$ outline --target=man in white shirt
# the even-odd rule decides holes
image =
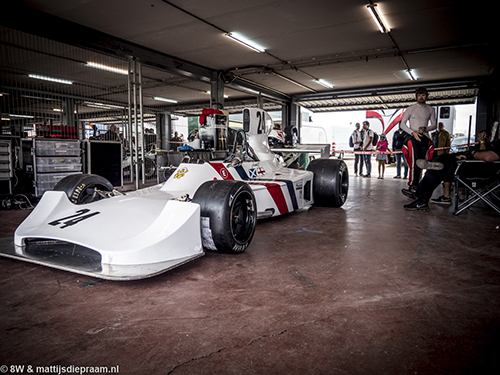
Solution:
[[[366,174],[362,177],[371,177],[371,152],[373,149],[373,143],[372,145],[374,134],[369,128],[370,125],[368,121],[363,121],[363,128],[364,132],[363,139],[362,151],[367,152],[362,156],[366,166]]]
[[[362,175],[363,171],[363,155],[360,154],[361,149],[363,140],[362,137],[363,133],[360,129],[360,124],[356,122],[356,128],[354,131],[351,136],[354,147],[353,148],[355,157],[354,168],[355,175],[358,176],[358,163],[359,165],[359,174]]]
[[[429,150],[432,145],[428,132],[436,129],[437,127],[434,109],[425,103],[428,98],[428,91],[424,86],[416,90],[416,97],[417,103],[411,106],[406,109],[400,125],[403,130],[411,136],[404,145],[402,150],[408,162],[410,171],[408,184],[410,189],[403,189],[403,194],[410,196],[414,193],[420,181],[422,170],[416,164],[416,160],[421,159],[428,159],[429,153],[432,157],[433,149]]]

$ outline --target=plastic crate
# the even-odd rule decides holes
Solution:
[[[80,174],[82,173],[80,172],[74,173],[55,173],[37,174],[38,181],[35,181],[36,192],[36,196],[40,197],[44,192],[49,190],[53,190],[56,184],[63,178],[69,175]]]
[[[0,163],[9,163],[10,161],[10,156],[11,155],[7,154],[0,153]]]
[[[36,172],[39,173],[46,173],[67,172],[77,172],[81,171],[82,167],[82,166],[81,162],[77,164],[37,164],[36,168]]]
[[[69,175],[81,174],[81,172],[77,172],[73,173],[52,173],[38,174],[37,177],[37,182],[53,182],[55,183],[59,181],[63,178]]]
[[[61,155],[66,156],[80,156],[80,143],[77,141],[64,141],[42,140],[35,140],[35,154],[38,156],[57,156]]]
[[[36,164],[39,165],[56,165],[75,164],[81,164],[81,158],[79,157],[59,157],[54,156],[50,157],[36,157]]]

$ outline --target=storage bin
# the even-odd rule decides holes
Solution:
[[[38,174],[37,177],[37,182],[53,182],[55,183],[59,181],[63,178],[69,175],[80,174],[82,173],[80,172],[74,172],[72,173],[52,173]]]
[[[69,175],[77,174],[81,174],[81,172],[77,172],[75,173],[55,173],[39,174],[37,175],[38,179],[35,183],[36,191],[36,196],[41,196],[44,192],[49,190],[53,190],[57,182],[58,182],[63,178]]]
[[[36,172],[39,173],[46,173],[67,172],[76,172],[81,171],[82,167],[82,166],[81,162],[77,164],[37,164],[36,168]]]
[[[80,156],[80,143],[77,141],[63,141],[35,140],[35,154],[38,156],[57,156],[61,155],[66,156]]]
[[[72,164],[81,164],[81,158],[79,157],[57,157],[51,156],[53,157],[36,157],[36,164],[39,165],[53,165]]]
[[[10,163],[10,156],[11,155],[7,154],[0,153],[0,163]]]

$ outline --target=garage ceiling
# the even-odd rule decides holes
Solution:
[[[434,105],[443,104],[474,103],[480,83],[492,75],[498,62],[499,52],[497,37],[486,1],[478,1],[466,7],[463,2],[442,0],[384,0],[377,3],[379,11],[384,15],[391,29],[390,33],[381,33],[368,12],[366,0],[314,0],[309,2],[296,0],[170,0],[20,0],[9,2],[1,18],[2,24],[57,35],[62,42],[70,36],[95,46],[102,42],[89,33],[78,35],[79,25],[98,31],[124,42],[128,46],[137,46],[174,59],[174,72],[196,68],[196,74],[214,70],[223,77],[226,85],[226,108],[239,109],[249,100],[255,101],[256,94],[247,88],[260,88],[279,99],[288,98],[313,111],[324,111],[385,108],[397,108],[411,104],[415,87],[425,84],[431,88]],[[178,103],[170,107],[189,112],[189,108],[206,100],[192,92],[210,89],[209,83],[195,80],[183,74],[167,74],[157,80],[156,90],[161,91],[163,84]],[[225,32],[238,32],[265,49],[264,53],[257,53],[227,38]],[[317,83],[316,78],[333,84],[331,89]],[[85,69],[72,73],[84,80]],[[411,81],[406,72],[409,68],[418,81]],[[29,7],[30,12],[19,13],[19,5]],[[279,108],[279,104],[271,101],[267,106]],[[53,23],[60,19],[74,24]],[[128,52],[120,51],[123,56]]]

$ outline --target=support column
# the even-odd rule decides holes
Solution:
[[[300,139],[300,128],[301,122],[300,111],[300,107],[292,103],[287,107],[287,114],[286,118],[287,122],[283,121],[282,126],[285,133],[285,143],[288,145],[292,145],[293,141],[294,129],[298,140]]]
[[[225,86],[223,81],[216,71],[214,72],[211,83],[210,100],[212,110],[213,109],[224,109],[224,90]]]
[[[500,121],[500,90],[498,90],[500,83],[500,74],[495,74],[486,82],[480,87],[476,106],[476,133],[483,129],[487,129],[491,131],[495,123]],[[493,140],[500,139],[500,130],[497,126],[496,132],[493,136]]]
[[[263,98],[261,93],[259,93],[259,95],[257,97],[257,106],[259,109],[263,109],[264,107],[264,103]]]
[[[160,113],[156,115],[156,121],[157,135],[160,142],[159,148],[167,151],[171,150],[169,140],[170,142],[172,131],[172,124],[171,115],[166,112],[164,113]]]
[[[476,124],[475,135],[479,130],[486,129],[489,125],[491,126],[489,119],[489,100],[490,102],[489,95],[489,91],[486,87],[479,90],[479,94],[477,98],[476,111]]]
[[[62,114],[62,125],[69,126],[73,126],[77,127],[78,139],[85,139],[85,132],[84,125],[80,123],[80,127],[76,120],[75,109],[75,103],[74,99],[68,98],[62,102],[63,109]],[[83,125],[83,130],[81,129]]]

